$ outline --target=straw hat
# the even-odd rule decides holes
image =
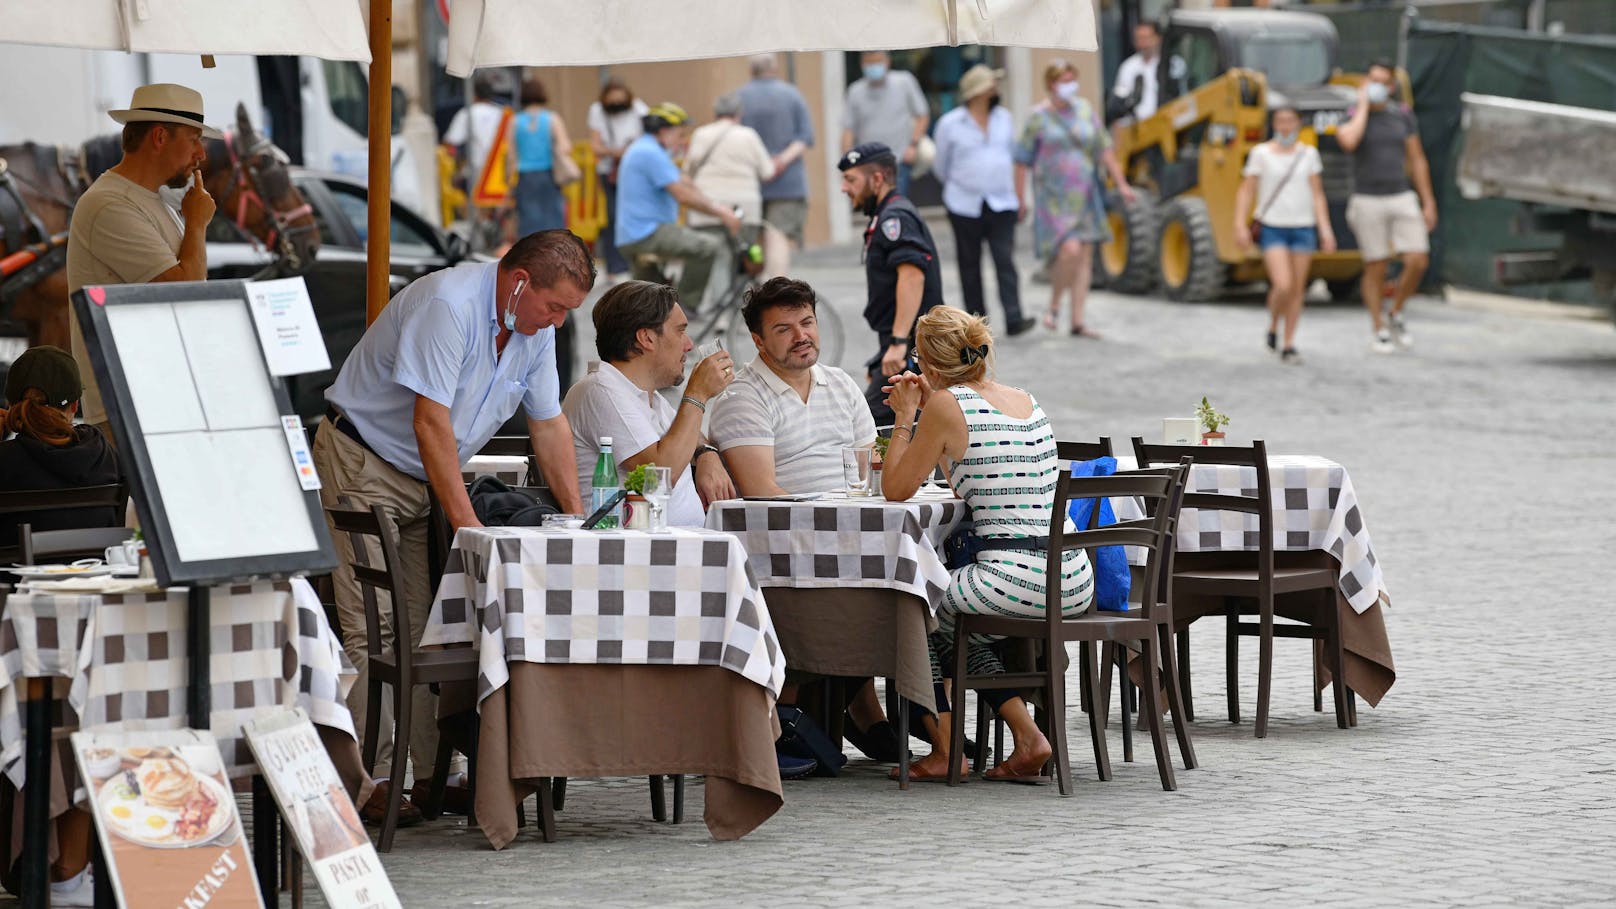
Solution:
[[[198,91],[176,84],[159,83],[138,87],[134,92],[129,109],[109,110],[109,116],[118,123],[125,124],[136,122],[160,122],[199,127],[204,138],[223,139],[223,133],[203,123],[203,99]]]
[[[995,70],[984,64],[976,64],[964,73],[959,84],[959,98],[962,103],[995,88],[999,80],[1003,78],[1005,71],[1001,69]]]

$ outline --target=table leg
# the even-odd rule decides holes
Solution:
[[[673,806],[672,823],[676,825],[684,823],[685,774],[675,774],[673,778]]]
[[[196,585],[188,589],[188,620],[187,635],[189,668],[188,713],[188,726],[193,729],[204,730],[210,729],[211,703],[211,587]]]
[[[92,829],[91,862],[95,869],[94,891],[92,895],[92,906],[96,909],[116,909],[117,904],[112,881],[112,872],[106,860],[106,853],[103,847],[98,833]]]
[[[253,813],[252,847],[253,857],[261,895],[265,905],[278,905],[279,866],[278,823],[279,816],[277,807],[267,783],[261,774],[255,774],[252,779],[252,792],[251,801]]]
[[[552,778],[540,778],[538,784],[539,825],[541,838],[545,842],[554,842],[556,835],[552,782]]]
[[[659,775],[651,775],[649,779],[653,821],[661,822],[666,821],[667,815],[663,777]]]
[[[907,790],[909,785],[910,743],[910,713],[907,701],[898,693],[896,679],[887,678],[887,711],[890,718],[896,718],[898,739],[900,743],[899,754],[900,761],[898,771],[900,790]]]
[[[46,909],[49,901],[48,833],[51,784],[51,764],[53,692],[51,679],[29,678],[27,684],[25,771],[26,781],[22,795],[24,814],[21,890],[25,909]]]

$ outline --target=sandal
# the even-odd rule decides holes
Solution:
[[[1093,340],[1099,340],[1102,336],[1098,333],[1086,328],[1084,325],[1076,325],[1070,331],[1070,335],[1076,337],[1081,337]]]
[[[1045,313],[1042,319],[1042,325],[1047,330],[1054,331],[1056,328],[1056,311],[1052,309]]]
[[[947,782],[949,772],[945,769],[940,772],[934,772],[923,768],[918,761],[910,764],[909,771],[909,782]],[[962,782],[969,781],[971,775],[969,762],[965,762],[961,775]],[[889,770],[888,775],[889,779],[895,781],[899,779],[899,768],[895,767]]]
[[[1009,759],[988,770],[985,774],[985,779],[992,781],[1037,784],[1048,782],[1049,777],[1042,772],[1052,754],[1050,747],[1046,744],[1042,751],[1029,756],[1017,756],[1013,754]]]

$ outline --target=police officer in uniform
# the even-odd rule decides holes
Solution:
[[[880,349],[867,363],[867,388],[865,394],[877,425],[891,425],[894,414],[884,401],[886,379],[913,368],[911,357],[913,326],[920,315],[943,302],[941,273],[935,242],[912,202],[895,191],[897,158],[889,147],[880,143],[864,143],[849,150],[838,163],[842,189],[857,210],[871,217],[865,233],[863,258],[867,283],[866,323],[878,334]]]

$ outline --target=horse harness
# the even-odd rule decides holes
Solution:
[[[295,250],[290,241],[291,236],[317,229],[312,220],[306,226],[291,223],[298,219],[313,214],[313,206],[307,202],[293,210],[281,211],[271,206],[257,190],[258,173],[255,165],[244,162],[238,153],[235,133],[225,130],[224,143],[230,156],[231,178],[237,192],[237,204],[233,223],[239,233],[249,241],[255,250],[259,248],[258,240],[245,228],[249,202],[257,206],[270,220],[271,226],[264,244],[268,251],[282,255],[294,271],[300,267]],[[285,155],[266,137],[261,137],[245,152],[250,159],[264,153]]]
[[[37,192],[40,188],[19,174],[13,175],[5,158],[0,158],[0,314],[8,311],[16,297],[65,265],[67,233],[49,234],[43,222],[30,208],[17,187],[17,181],[22,180]]]

